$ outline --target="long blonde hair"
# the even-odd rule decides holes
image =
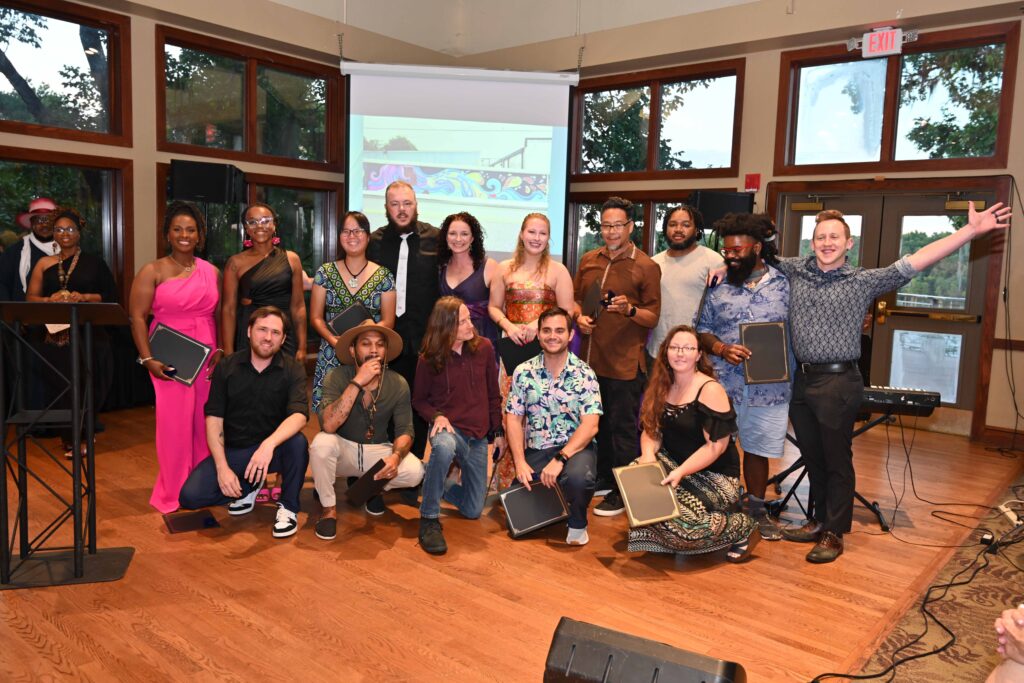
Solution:
[[[548,241],[542,253],[537,267],[534,273],[546,274],[550,258],[551,223],[547,216],[542,213],[534,212],[526,215],[522,223],[511,265],[509,273],[515,272],[524,264],[526,256],[523,240],[523,232],[528,222],[532,219],[539,219],[545,222],[549,231]]]

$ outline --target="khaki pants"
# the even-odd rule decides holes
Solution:
[[[310,465],[316,490],[322,506],[329,507],[336,505],[335,480],[339,477],[360,476],[377,462],[392,453],[392,445],[388,443],[380,444],[361,444],[347,440],[334,433],[319,432],[309,446]],[[397,475],[385,486],[385,490],[414,487],[420,483],[424,474],[424,467],[420,460],[410,453],[405,456],[399,464]]]

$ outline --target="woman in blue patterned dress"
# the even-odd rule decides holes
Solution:
[[[375,322],[394,329],[396,317],[396,297],[394,276],[388,269],[367,260],[366,252],[369,241],[370,227],[367,217],[360,212],[350,211],[344,216],[338,242],[344,254],[343,259],[325,264],[316,271],[310,302],[311,325],[322,336],[313,381],[312,410],[319,414],[323,382],[328,372],[339,365],[334,348],[338,338],[326,323],[357,302],[361,302],[371,314]]]

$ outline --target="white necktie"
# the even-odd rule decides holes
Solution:
[[[396,317],[403,315],[406,309],[407,273],[408,267],[409,247],[407,239],[412,234],[411,232],[400,235],[402,242],[400,247],[397,267],[396,282],[397,303],[396,306]]]

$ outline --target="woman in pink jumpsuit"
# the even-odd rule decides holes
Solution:
[[[202,246],[206,231],[202,214],[193,205],[175,201],[168,209],[164,224],[164,236],[171,253],[144,266],[133,281],[129,307],[133,337],[140,354],[140,362],[150,372],[156,398],[156,449],[159,471],[150,502],[161,513],[177,510],[179,492],[191,470],[209,454],[206,438],[204,409],[210,388],[209,373],[224,353],[216,342],[219,327],[220,273],[213,265],[195,256],[196,249]],[[173,380],[164,372],[169,368],[150,354],[149,334],[159,322],[216,349],[191,386]],[[153,322],[147,327],[146,320],[152,312]]]

